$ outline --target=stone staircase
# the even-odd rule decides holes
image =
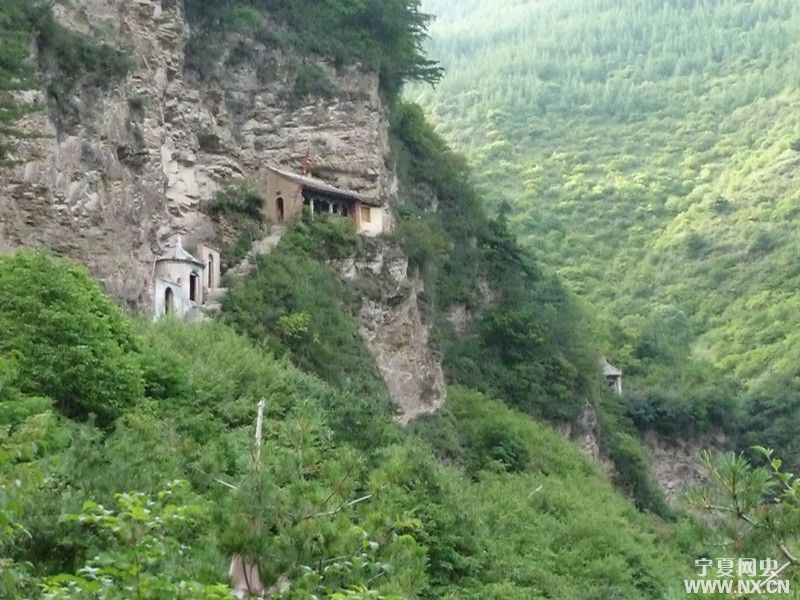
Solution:
[[[243,277],[251,273],[256,267],[256,257],[260,255],[269,254],[279,243],[286,231],[286,225],[273,225],[269,233],[266,237],[254,242],[253,246],[242,261],[227,271],[230,275],[237,278]]]
[[[217,288],[208,291],[208,295],[204,304],[199,307],[201,315],[208,317],[220,311],[223,300],[227,294],[228,288]]]
[[[273,225],[267,236],[255,242],[250,250],[240,262],[226,271],[226,277],[242,278],[251,273],[256,267],[256,260],[257,256],[270,253],[279,243],[286,231],[286,225]],[[209,318],[220,311],[222,303],[229,289],[221,287],[209,291],[205,303],[199,307],[201,319]]]

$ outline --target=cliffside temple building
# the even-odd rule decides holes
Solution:
[[[325,213],[340,215],[354,220],[358,233],[374,237],[384,231],[384,209],[382,200],[367,197],[355,192],[337,188],[321,180],[272,167],[267,167],[266,171],[264,212],[271,223],[283,223],[301,213],[304,207],[308,207],[312,214]]]
[[[338,188],[321,180],[268,166],[263,180],[265,201],[263,211],[268,221],[278,225],[288,222],[307,208],[312,215],[325,213],[351,219],[360,235],[375,236],[381,234],[389,221],[384,204],[380,199],[371,198],[353,191]],[[226,291],[221,285],[219,252],[205,243],[198,244],[195,256],[183,248],[181,238],[156,259],[153,270],[153,286],[154,316],[156,320],[168,315],[185,320],[190,320],[210,311],[215,304],[218,308],[219,297]]]
[[[217,250],[206,244],[198,244],[197,253],[202,259],[197,258],[184,249],[179,237],[177,242],[155,261],[153,273],[155,319],[159,319],[166,315],[172,315],[181,319],[190,319],[198,315],[200,308],[210,296],[210,292],[220,287],[220,256]]]

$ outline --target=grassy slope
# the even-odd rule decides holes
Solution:
[[[430,465],[426,481],[389,470],[390,485],[375,504],[352,512],[348,517],[369,530],[404,513],[420,517],[437,551],[458,554],[470,567],[448,579],[445,561],[432,561],[425,575],[437,584],[424,597],[479,598],[607,598],[612,591],[619,598],[657,598],[674,589],[689,563],[674,538],[675,527],[638,512],[629,500],[616,493],[605,475],[573,445],[533,419],[468,390],[453,389],[448,406],[453,435],[459,439],[462,453],[480,455],[496,426],[514,431],[529,452],[519,472],[508,472],[502,464],[447,466],[438,464],[424,440],[389,426],[381,415],[361,417],[360,433],[369,432],[362,466],[375,477],[391,449],[417,446],[416,465]],[[172,477],[187,477],[199,483],[209,481],[197,467],[207,469],[251,433],[246,425],[257,394],[266,396],[268,408],[268,429],[278,441],[282,429],[305,411],[327,414],[326,420],[333,428],[333,439],[320,458],[324,464],[335,465],[337,453],[345,456],[352,443],[341,436],[349,429],[338,417],[349,412],[346,395],[251,347],[249,342],[219,325],[192,326],[175,323],[144,327],[148,347],[168,350],[189,373],[214,374],[202,379],[189,405],[175,398],[175,409],[161,408],[160,426],[167,431],[186,431],[171,443],[177,458],[158,453],[166,468],[159,478],[138,482],[154,489]],[[217,427],[220,420],[229,422],[219,441],[191,439]],[[412,567],[398,563],[398,581],[411,574]],[[195,417],[179,414],[192,405],[204,411]],[[125,490],[132,482],[115,477],[114,485]],[[124,451],[139,457],[135,444]],[[218,406],[210,399],[231,397]],[[218,490],[209,489],[210,498],[219,498]],[[152,464],[141,468],[154,477]],[[142,439],[139,443],[146,449],[152,440]],[[448,427],[436,423],[440,432]],[[235,462],[247,460],[240,454]]]
[[[430,0],[424,6],[441,17],[432,30],[431,55],[443,61],[449,72],[437,90],[414,90],[443,134],[474,161],[482,187],[513,202],[515,229],[570,286],[600,308],[612,326],[608,350],[631,366],[636,363],[635,350],[657,311],[676,310],[687,314],[687,335],[696,336],[693,353],[752,383],[767,372],[795,371],[800,303],[795,293],[800,273],[795,265],[797,242],[790,233],[795,219],[797,194],[793,180],[800,154],[794,149],[798,135],[792,116],[800,105],[797,31],[800,8],[790,1],[691,0],[678,3],[543,0],[535,3],[506,0],[465,4]]]
[[[154,560],[147,571],[209,583],[225,580],[226,556],[243,550],[258,556],[267,582],[286,572],[296,584],[291,598],[303,598],[302,564],[319,564],[352,549],[354,527],[365,529],[379,543],[378,558],[393,565],[391,573],[373,584],[383,592],[422,598],[660,598],[675,588],[689,561],[675,537],[675,527],[641,513],[616,492],[597,466],[551,429],[476,392],[452,387],[447,412],[410,430],[400,430],[389,421],[384,397],[359,398],[298,369],[286,359],[270,355],[286,349],[267,340],[260,346],[222,324],[131,323],[114,310],[66,300],[53,308],[62,323],[78,318],[97,319],[99,332],[111,322],[133,331],[133,345],[109,362],[131,365],[144,383],[105,429],[61,417],[46,398],[31,398],[15,391],[22,380],[13,373],[18,356],[13,350],[4,357],[0,395],[0,483],[11,482],[11,515],[28,533],[0,539],[0,549],[20,578],[22,598],[39,583],[35,577],[76,570],[102,549],[119,562],[114,543],[60,519],[89,499],[108,505],[117,490],[156,493],[174,479],[188,479],[195,502],[208,508],[184,552],[173,561]],[[260,470],[253,470],[250,449],[255,406],[259,398],[266,398],[264,449]],[[59,273],[38,260],[30,267],[10,256],[3,259],[10,273],[22,269],[47,270],[53,279],[76,278],[88,295],[100,293],[79,270]],[[46,360],[40,365],[20,364],[27,388],[40,391],[50,369]],[[345,507],[326,517],[327,511],[369,491],[371,500]],[[45,281],[25,298],[52,297]],[[0,578],[0,591],[12,598],[15,582]],[[6,450],[27,442],[26,451],[10,461]],[[92,353],[104,338],[86,338],[85,353]],[[0,300],[0,316],[16,296],[8,291]],[[393,534],[409,526],[416,543]],[[442,439],[448,440],[448,464],[435,458],[443,452]],[[40,441],[33,435],[37,423],[46,425]],[[325,311],[345,310],[334,300]],[[67,368],[82,365],[79,357],[70,359]],[[263,523],[254,536],[252,522]],[[239,491],[218,484],[230,481]]]

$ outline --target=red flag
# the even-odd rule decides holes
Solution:
[[[300,173],[303,175],[308,175],[309,171],[310,159],[311,158],[310,153],[310,149],[308,147],[304,158],[300,168]]]

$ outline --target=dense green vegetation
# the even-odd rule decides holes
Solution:
[[[245,32],[266,45],[294,49],[301,55],[316,54],[330,59],[339,67],[359,63],[380,73],[382,89],[389,95],[395,95],[405,81],[437,82],[442,70],[425,56],[422,48],[430,17],[420,11],[420,0],[327,0],[321,1],[301,0],[226,0],[211,3],[204,0],[186,0],[187,15],[196,28],[193,39],[189,42],[189,65],[203,75],[208,75],[221,50],[228,33]],[[320,91],[319,82],[323,81],[319,74],[311,80],[309,70],[300,69],[297,94],[302,96],[307,91]],[[316,84],[309,90],[309,81]]]
[[[65,414],[84,417],[93,412],[103,424],[118,417],[123,409],[133,404],[143,391],[142,377],[134,360],[129,357],[137,348],[130,326],[121,313],[87,278],[86,272],[76,268],[67,269],[40,256],[22,254],[12,258],[3,259],[0,280],[0,328],[4,332],[0,344],[0,354],[11,359],[10,367],[19,381],[21,392],[51,397]]]
[[[599,373],[587,313],[557,279],[543,270],[509,233],[505,208],[493,219],[472,185],[464,159],[450,150],[441,137],[432,130],[418,106],[397,102],[392,109],[392,138],[402,186],[397,238],[409,256],[411,268],[418,270],[425,283],[425,301],[435,328],[435,339],[444,352],[443,363],[448,380],[497,397],[522,410],[555,423],[575,418],[586,403],[592,404],[601,416],[603,449],[616,464],[616,484],[634,497],[638,506],[665,515],[667,511],[662,496],[650,483],[648,462],[640,443],[632,436],[633,424],[614,395],[608,394]],[[452,315],[465,314],[466,322],[459,327]]]
[[[450,379],[506,398],[512,404],[528,412],[554,420],[575,417],[583,402],[590,398],[599,379],[587,338],[580,329],[581,312],[555,279],[544,274],[533,260],[520,248],[507,229],[505,215],[490,220],[476,192],[468,182],[468,172],[462,158],[452,153],[426,122],[418,106],[400,103],[394,105],[392,129],[399,170],[404,186],[401,194],[399,240],[426,281],[426,301],[438,328],[438,339],[445,353],[445,363]],[[447,315],[454,307],[474,317],[459,336]]]
[[[264,199],[258,191],[253,186],[246,182],[236,182],[225,186],[214,194],[206,209],[209,215],[217,221],[224,221],[225,225],[232,227],[236,232],[236,237],[234,241],[223,245],[221,249],[223,263],[229,267],[239,264],[251,249],[255,241],[262,237],[265,229],[264,217],[262,209]]]
[[[282,239],[277,251],[258,258],[255,270],[244,282],[231,290],[224,301],[224,319],[244,334],[265,345],[274,352],[287,355],[298,366],[347,392],[350,396],[345,427],[350,428],[354,441],[365,433],[359,430],[376,414],[388,414],[388,399],[383,382],[359,337],[357,320],[354,315],[360,303],[358,291],[339,280],[325,261],[351,256],[355,253],[358,241],[350,221],[322,216],[312,221],[307,218],[297,223]]]
[[[649,479],[647,460],[634,427],[676,433],[734,418],[741,390],[736,374],[711,353],[699,354],[697,315],[675,301],[601,331],[624,335],[623,366],[640,375],[623,404],[607,391],[600,376],[586,305],[516,239],[530,189],[515,189],[516,165],[507,154],[494,181],[508,191],[491,207],[471,183],[466,163],[429,126],[420,108],[395,98],[404,81],[436,81],[440,71],[421,51],[428,19],[414,0],[297,2],[185,0],[194,33],[189,43],[189,67],[209,74],[221,43],[242,32],[272,46],[328,56],[336,66],[360,63],[379,72],[391,107],[391,138],[401,182],[397,231],[386,240],[359,240],[347,220],[321,218],[296,222],[270,256],[259,257],[252,272],[230,288],[220,320],[208,323],[140,323],[121,313],[81,268],[30,252],[0,256],[0,585],[3,598],[228,598],[227,571],[231,556],[240,555],[258,565],[264,583],[291,582],[279,598],[470,600],[652,598],[674,597],[694,557],[720,553],[710,542],[694,537],[695,526],[668,511]],[[444,409],[403,429],[394,424],[387,391],[359,335],[356,314],[364,298],[382,294],[380,277],[348,287],[339,279],[337,260],[368,255],[375,245],[404,250],[423,285],[422,308],[433,326],[433,341],[441,350],[450,392]],[[11,1],[0,10],[0,27],[16,32],[0,50],[6,91],[28,72],[20,44],[38,36],[39,63],[51,72],[89,82],[121,71],[118,53],[102,57],[88,40],[34,21],[11,20],[26,5]],[[786,418],[794,409],[788,374],[746,391],[760,408],[751,436],[766,432],[796,445]],[[211,201],[210,212],[244,232],[227,257],[247,251],[248,226],[261,233],[260,195],[244,185],[225,188]],[[614,464],[611,476],[540,420],[558,423],[575,418],[588,403],[599,413],[601,446]],[[322,70],[305,64],[297,71],[296,96],[330,94]],[[253,440],[259,400],[266,406],[261,445]],[[45,43],[61,49],[65,63],[46,63]],[[694,240],[687,247],[702,258],[705,244]],[[660,375],[680,371],[667,387]],[[578,294],[596,300],[595,292],[574,287]]]
[[[447,414],[421,422],[413,432],[392,425],[384,398],[360,394],[382,410],[363,411],[346,384],[332,385],[297,369],[284,357],[271,357],[269,340],[259,347],[222,324],[191,325],[167,321],[155,326],[129,322],[104,298],[85,272],[41,256],[22,254],[1,257],[0,282],[12,282],[22,276],[37,284],[29,299],[83,294],[61,310],[56,303],[51,312],[64,315],[64,328],[74,321],[99,333],[85,336],[82,353],[65,356],[67,369],[89,368],[108,347],[106,330],[123,327],[131,343],[106,357],[112,384],[126,385],[132,369],[143,384],[131,389],[131,402],[103,430],[82,416],[64,412],[55,398],[45,395],[50,376],[44,365],[20,375],[27,358],[49,352],[54,340],[35,336],[4,346],[0,385],[0,554],[3,567],[0,588],[3,597],[36,597],[40,589],[50,598],[90,598],[102,585],[104,598],[127,598],[132,585],[137,598],[223,598],[229,556],[238,552],[257,560],[266,583],[285,575],[293,584],[283,598],[331,597],[378,598],[355,586],[367,586],[383,597],[470,598],[606,597],[612,592],[621,598],[660,597],[673,587],[685,567],[667,526],[636,511],[580,452],[546,427],[473,391],[453,387]],[[18,315],[18,289],[0,284],[0,317],[5,325]],[[258,399],[266,399],[264,440],[259,459],[253,453],[253,427]],[[53,325],[49,312],[33,305],[24,322],[45,332]],[[74,392],[90,402],[97,383],[77,380]],[[445,449],[456,464],[448,466],[436,459]],[[61,291],[68,281],[77,292]],[[441,448],[445,436],[453,446]]]
[[[748,434],[741,439],[778,446],[791,462],[797,456],[791,420],[796,420],[798,336],[797,241],[790,233],[796,220],[797,191],[792,177],[798,163],[797,95],[800,7],[791,0],[683,0],[679,2],[582,0],[461,2],[430,0],[423,7],[439,17],[432,29],[431,53],[449,72],[438,87],[413,90],[443,134],[476,165],[476,180],[493,207],[509,202],[509,228],[578,295],[597,308],[605,353],[627,373],[629,414],[640,426],[670,433],[707,430],[710,425]]]

